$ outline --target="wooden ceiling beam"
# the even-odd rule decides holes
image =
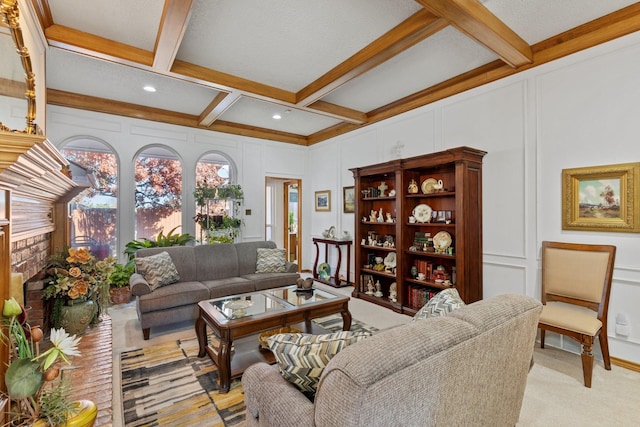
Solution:
[[[60,25],[55,24],[45,29],[45,35],[50,45],[62,49],[77,53],[143,69],[150,70],[153,63],[153,54],[148,51],[118,42],[70,28]]]
[[[237,92],[228,93],[224,92],[220,92],[201,114],[198,120],[199,124],[206,127],[210,126],[215,121],[242,96]]]
[[[429,37],[447,26],[448,22],[423,9],[419,11],[334,68],[299,91],[296,96],[298,106],[309,106],[340,86],[372,69]]]
[[[180,47],[192,9],[192,0],[165,0],[161,21],[154,49],[154,55],[153,68],[162,71],[169,71]]]
[[[531,48],[524,40],[493,14],[477,0],[415,0],[430,12],[447,20],[456,28],[494,52],[505,62],[514,68],[533,63],[533,54]]]
[[[0,78],[0,96],[5,96],[7,97],[24,99],[25,103],[27,101],[25,93],[27,89],[26,81],[18,81],[2,78]]]
[[[306,146],[308,142],[305,136],[245,125],[221,121],[216,121],[212,126],[200,126],[198,116],[180,113],[102,98],[83,95],[52,89],[47,89],[47,100],[48,104],[121,116],[165,123],[194,128],[202,129],[283,142]]]

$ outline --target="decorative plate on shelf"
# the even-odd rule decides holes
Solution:
[[[429,194],[435,192],[434,184],[435,185],[439,184],[437,180],[433,178],[427,178],[426,180],[422,182],[421,187],[423,194]]]
[[[446,250],[451,246],[452,242],[452,237],[448,232],[444,231],[440,231],[433,237],[434,249]]]
[[[417,222],[422,223],[426,223],[431,221],[432,215],[432,210],[430,206],[426,204],[418,204],[414,209],[412,214],[415,218]]]

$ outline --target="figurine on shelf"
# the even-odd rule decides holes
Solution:
[[[374,296],[378,297],[382,297],[383,295],[382,291],[381,290],[381,285],[379,281],[380,280],[377,280],[375,286],[376,290],[374,294]]]
[[[389,223],[393,223],[394,221],[390,212],[389,212],[387,213],[386,214],[386,222]]]
[[[369,217],[369,221],[372,222],[376,222],[377,215],[376,211],[372,209],[370,214]]]
[[[408,193],[410,194],[414,194],[418,193],[418,186],[415,180],[413,179],[412,179],[409,184],[408,187]]]
[[[374,285],[372,281],[372,279],[369,279],[367,283],[367,290],[365,293],[368,295],[374,295]]]
[[[383,180],[379,186],[378,185],[379,195],[381,197],[386,197],[386,196],[385,192],[388,187],[384,181]]]
[[[394,282],[390,285],[389,292],[389,300],[391,300],[393,302],[397,302],[397,286],[396,282]]]
[[[380,208],[379,211],[377,219],[377,222],[384,222],[384,218],[382,208]]]

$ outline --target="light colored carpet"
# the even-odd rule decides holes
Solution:
[[[556,425],[565,427],[580,426],[639,426],[637,411],[640,406],[640,374],[614,365],[611,371],[605,371],[602,362],[596,361],[591,390],[583,386],[580,356],[546,346],[543,351],[537,345],[534,355],[535,363],[529,375],[518,427],[531,427]],[[161,330],[152,330],[151,339],[144,342],[137,319],[134,304],[111,307],[113,335],[114,372],[120,372],[120,355],[122,351],[194,337],[193,323],[189,322]],[[385,329],[409,322],[410,318],[358,299],[351,299],[350,310],[354,318],[380,329]],[[123,426],[123,420],[120,375],[114,375],[114,412],[113,427]],[[347,287],[335,290],[348,295],[353,288]]]

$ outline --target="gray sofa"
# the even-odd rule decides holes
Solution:
[[[257,248],[277,248],[273,241],[260,241],[229,244],[220,244],[193,246],[178,246],[141,249],[136,252],[136,257],[150,256],[164,251],[168,252],[180,276],[180,282],[160,287],[152,291],[150,285],[140,273],[134,273],[130,279],[131,293],[135,296],[138,315],[145,340],[149,339],[150,328],[188,320],[196,320],[198,313],[197,303],[203,300],[295,284],[299,277],[297,264],[286,262],[286,273],[256,273]]]
[[[329,362],[322,374],[314,402],[283,378],[276,365],[261,363],[250,366],[242,377],[248,426],[277,426],[281,427],[326,426],[354,427],[359,426],[515,426],[518,421],[533,352],[538,320],[542,307],[536,299],[520,295],[501,295],[471,304],[440,317],[432,317],[380,332],[367,339],[346,347]]]

